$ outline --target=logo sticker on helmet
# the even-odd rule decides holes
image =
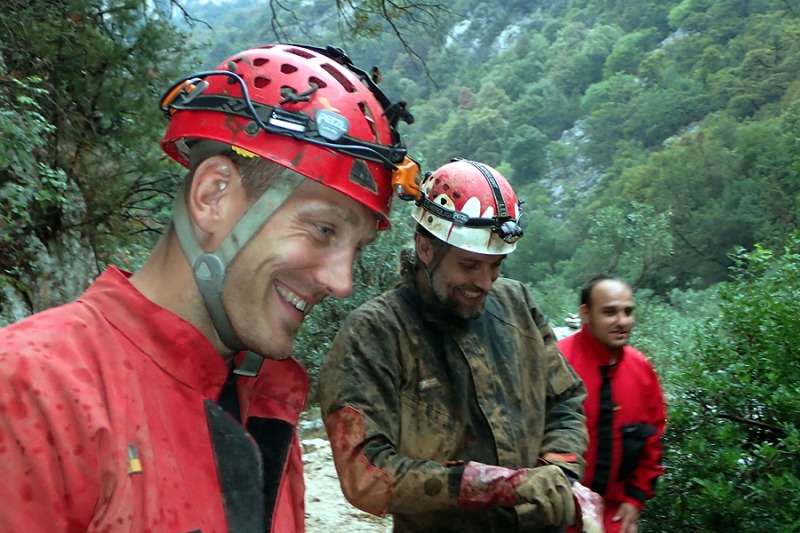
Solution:
[[[316,111],[315,121],[319,132],[321,136],[330,141],[338,141],[349,129],[349,121],[344,117],[336,113],[323,109]]]

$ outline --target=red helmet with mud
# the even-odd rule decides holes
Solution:
[[[422,227],[441,240],[454,246],[471,252],[502,255],[513,252],[523,232],[519,224],[521,213],[521,204],[507,180],[495,169],[485,164],[461,159],[455,159],[427,176],[421,183],[421,195],[413,212],[413,217]]]
[[[176,83],[162,98],[161,108],[171,119],[161,144],[166,153],[184,166],[189,167],[189,147],[197,140],[212,140],[234,148],[240,154],[262,157],[324,184],[360,202],[379,215],[378,229],[389,229],[388,219],[392,195],[392,175],[404,163],[406,151],[386,111],[391,104],[364,72],[354,67],[342,50],[331,47],[324,49],[297,45],[275,44],[243,51],[222,63],[216,70],[195,74]]]

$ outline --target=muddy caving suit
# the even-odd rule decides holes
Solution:
[[[616,364],[610,365],[611,355],[609,349],[596,340],[584,326],[580,331],[559,341],[559,348],[584,381],[589,394],[585,403],[587,425],[590,437],[590,445],[585,457],[587,462],[584,484],[604,497],[605,507],[604,520],[607,533],[618,532],[622,522],[612,522],[612,518],[621,504],[627,502],[642,510],[647,500],[653,497],[656,482],[664,470],[661,464],[662,452],[662,436],[666,422],[666,408],[663,392],[656,371],[644,355],[630,346],[624,346]]]
[[[581,381],[559,353],[553,331],[521,283],[498,278],[478,319],[443,322],[441,314],[422,302],[415,284],[406,282],[363,305],[348,317],[337,335],[320,376],[319,398],[343,492],[354,506],[376,515],[392,514],[395,532],[480,532],[551,531],[536,524],[529,504],[473,510],[459,509],[458,496],[464,462],[472,461],[511,468],[534,467],[542,456],[549,453],[582,455],[588,445],[581,405],[586,395]],[[580,475],[581,464],[571,463],[574,476]]]
[[[0,330],[0,532],[124,532],[145,533],[303,532],[304,528],[302,464],[295,426],[305,402],[310,380],[299,362],[266,360],[256,378],[237,376],[238,390],[227,402],[235,405],[245,423],[240,424],[217,403],[230,374],[224,360],[200,332],[183,319],[149,301],[128,282],[128,274],[111,266],[76,302],[42,312]]]

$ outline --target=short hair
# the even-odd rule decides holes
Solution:
[[[403,249],[400,254],[400,272],[402,277],[408,280],[414,278],[419,270],[420,264],[421,263],[415,246],[411,246]],[[437,256],[442,253],[446,253],[452,246],[432,234],[418,222],[415,229],[415,234],[431,242],[434,248],[434,255]]]
[[[579,304],[582,305],[591,306],[591,295],[595,286],[604,281],[611,280],[626,284],[626,282],[617,276],[610,274],[599,274],[593,276],[586,281],[581,289]]]
[[[292,172],[276,163],[260,157],[245,157],[234,151],[229,146],[219,151],[204,154],[192,159],[191,168],[184,176],[183,187],[183,195],[188,196],[190,187],[198,167],[204,160],[214,155],[224,156],[231,160],[240,174],[242,185],[249,201],[254,202],[263,195],[273,182],[278,179],[285,172]],[[174,218],[168,225],[167,232],[175,231]]]
[[[287,171],[285,167],[261,157],[244,156],[235,151],[231,147],[212,141],[203,141],[198,156],[192,158],[191,168],[185,178],[186,189],[188,192],[188,186],[192,181],[197,168],[205,159],[214,155],[219,155],[230,159],[240,174],[243,187],[249,200],[256,200],[267,190],[274,181]]]

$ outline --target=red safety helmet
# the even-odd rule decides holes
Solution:
[[[519,239],[523,233],[519,223],[521,212],[521,204],[507,180],[495,169],[485,164],[461,159],[455,159],[427,176],[421,183],[421,196],[417,201],[412,216],[422,227],[441,240],[454,246],[471,252],[502,255],[513,252]]]
[[[235,148],[237,152],[262,157],[324,184],[358,201],[379,215],[378,229],[388,229],[393,173],[409,171],[411,167],[401,140],[386,112],[391,104],[364,72],[356,68],[341,50],[331,47],[325,49],[298,45],[276,44],[243,51],[225,61],[214,71],[202,72],[180,80],[167,91],[161,101],[161,108],[171,119],[161,145],[169,156],[189,168],[189,146],[196,140],[213,140]]]

